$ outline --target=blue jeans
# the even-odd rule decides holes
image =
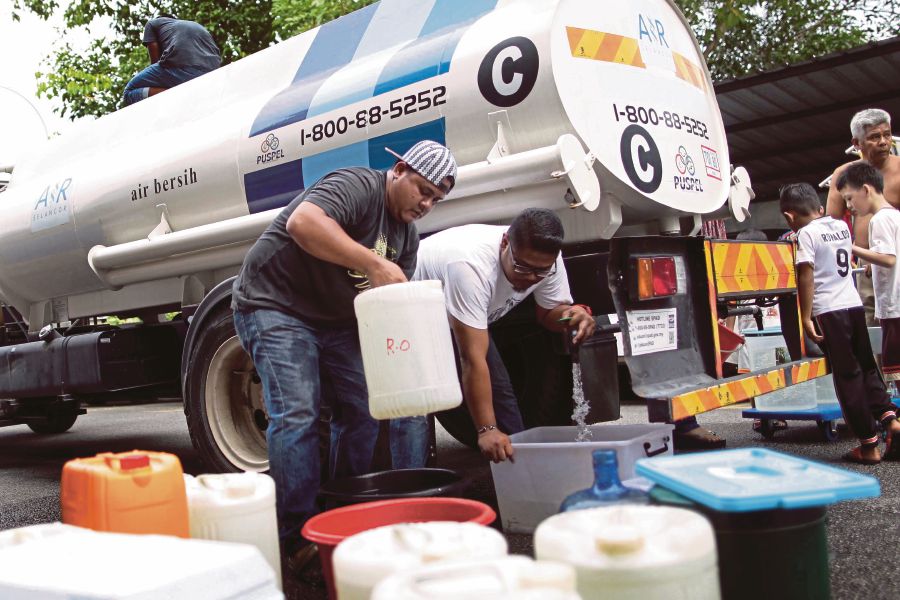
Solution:
[[[124,105],[127,106],[147,98],[151,87],[171,88],[209,72],[207,69],[195,67],[167,67],[156,64],[151,64],[133,77],[127,84],[123,94]]]
[[[370,471],[379,424],[369,414],[367,389],[356,327],[330,328],[317,327],[279,311],[258,309],[246,312],[234,311],[235,328],[243,347],[251,356],[261,381],[268,418],[267,439],[271,473],[276,485],[276,504],[282,550],[291,554],[302,545],[300,531],[306,520],[317,512],[316,499],[320,483],[319,437],[318,432],[321,396],[320,370],[328,375],[334,387],[335,403],[331,429],[331,451],[328,470],[333,478],[362,474]]]
[[[494,342],[490,339],[486,357],[490,378],[492,397],[497,429],[508,435],[521,432],[524,426],[516,397],[506,368]],[[424,467],[427,459],[429,434],[426,417],[410,417],[391,420],[390,433],[390,441],[393,469]],[[470,436],[460,441],[472,445],[477,444],[477,433],[465,403],[447,412],[454,413],[455,417],[463,420],[470,425]],[[456,365],[461,373],[460,365]]]

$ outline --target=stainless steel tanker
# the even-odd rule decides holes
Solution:
[[[55,138],[15,165],[9,187],[0,197],[0,298],[19,312],[31,333],[51,324],[47,340],[5,347],[0,395],[18,399],[5,410],[8,424],[54,416],[25,408],[31,397],[49,412],[65,397],[68,416],[81,393],[117,389],[98,374],[80,389],[63,376],[70,351],[57,350],[60,371],[36,382],[21,370],[28,353],[37,362],[48,346],[62,347],[57,325],[101,315],[141,315],[147,324],[167,309],[193,316],[185,338],[174,351],[160,338],[158,362],[184,348],[181,376],[192,437],[211,468],[265,469],[264,415],[250,366],[229,330],[227,281],[238,269],[246,251],[283,205],[329,170],[354,164],[386,169],[393,162],[385,147],[401,152],[422,138],[447,143],[461,165],[457,188],[419,226],[424,233],[470,222],[506,222],[526,206],[550,207],[563,217],[569,243],[588,242],[616,236],[695,233],[701,216],[723,209],[733,183],[722,121],[702,55],[687,23],[671,1],[517,0],[384,0]],[[93,331],[88,360],[103,363],[103,347],[124,330]],[[146,372],[142,385],[165,377]],[[739,214],[747,204],[738,199],[732,209]],[[134,346],[150,345],[134,332]],[[57,430],[72,423],[57,416]]]

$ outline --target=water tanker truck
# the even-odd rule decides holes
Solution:
[[[648,403],[651,420],[679,419],[825,373],[823,361],[803,358],[790,245],[717,243],[697,236],[703,215],[730,213],[743,220],[751,196],[745,173],[731,168],[723,124],[704,59],[686,21],[670,0],[599,2],[591,0],[383,0],[151,98],[79,126],[19,160],[0,199],[0,295],[5,323],[0,365],[0,425],[25,424],[42,434],[67,431],[92,395],[171,383],[180,384],[192,440],[210,470],[266,470],[265,415],[258,377],[234,334],[230,307],[231,283],[248,249],[283,206],[328,171],[345,166],[391,167],[387,146],[401,153],[422,138],[446,143],[461,165],[453,194],[418,224],[422,234],[468,223],[507,223],[526,206],[546,207],[558,212],[566,229],[566,258],[575,297],[621,323],[626,384]],[[778,299],[793,362],[736,381],[723,379],[717,323],[738,299]],[[615,387],[616,356],[609,364],[590,367]],[[140,317],[141,323],[113,325],[99,316]]]

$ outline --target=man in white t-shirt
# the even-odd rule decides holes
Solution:
[[[869,217],[869,248],[853,245],[854,254],[872,264],[872,270],[875,298],[875,316],[879,320],[882,331],[882,370],[887,380],[900,380],[900,267],[897,263],[897,254],[900,247],[900,212],[888,203],[884,195],[884,182],[882,174],[867,162],[858,162],[849,166],[839,177],[837,186],[854,215]]]
[[[471,434],[483,455],[497,463],[514,457],[508,435],[523,430],[523,423],[507,372],[487,328],[531,294],[535,295],[537,323],[552,331],[570,331],[576,345],[593,333],[595,325],[589,307],[573,304],[561,252],[564,234],[560,219],[550,210],[529,208],[519,214],[510,226],[470,225],[452,228],[428,237],[420,243],[414,280],[439,280],[443,283],[450,324],[459,354],[465,408],[456,409],[471,420]],[[393,468],[424,467],[427,440],[424,418],[399,419],[391,426]]]
[[[807,183],[786,185],[780,192],[780,209],[793,230],[798,231],[796,260],[801,319],[806,334],[821,346],[828,360],[833,376],[835,390],[846,421],[860,441],[860,445],[844,455],[845,460],[862,464],[876,464],[882,460],[876,421],[880,421],[887,432],[900,434],[895,408],[886,392],[872,353],[862,303],[852,283],[851,266],[852,243],[849,229],[845,223],[824,214],[816,190]]]

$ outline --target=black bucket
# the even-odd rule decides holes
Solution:
[[[620,401],[618,379],[618,360],[616,339],[610,334],[597,334],[584,341],[578,350],[583,392],[589,407],[586,423],[613,421],[620,419]]]
[[[719,512],[700,505],[657,484],[650,493],[651,503],[690,509],[701,513],[709,519],[715,531],[722,598],[729,600],[792,600],[801,598],[811,600],[829,600],[830,592],[826,524],[826,510],[824,506],[789,510],[781,509],[739,513]]]
[[[420,468],[418,469],[401,469],[377,472],[359,476],[341,478],[329,481],[320,488],[319,497],[330,507],[343,506],[371,501],[423,497],[462,497],[468,482],[461,474],[453,470],[437,468]]]

